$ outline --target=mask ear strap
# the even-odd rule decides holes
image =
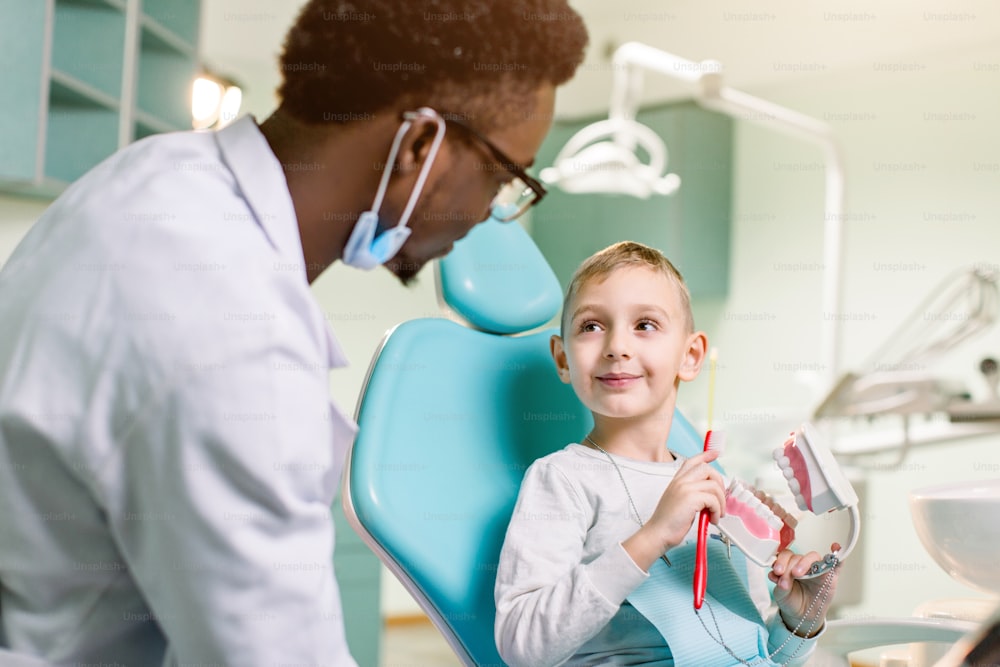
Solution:
[[[420,116],[429,117],[435,120],[437,126],[437,130],[427,156],[422,166],[413,190],[396,227],[405,227],[422,190],[425,182],[445,135],[446,127],[444,119],[433,110],[428,107],[423,107],[414,112],[405,112],[406,125],[403,126],[407,128],[411,120]],[[388,171],[383,176],[383,183],[377,196],[377,202],[383,190],[383,185],[387,181]],[[395,152],[398,148],[398,140],[394,145],[390,159],[395,159]],[[397,140],[401,139],[401,135],[397,133]]]
[[[404,115],[404,121],[397,131],[390,149],[380,182],[371,209],[377,214],[380,210],[390,177],[395,160],[403,137],[412,123],[411,120]]]

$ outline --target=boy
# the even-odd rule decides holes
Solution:
[[[536,461],[526,472],[500,558],[496,586],[496,638],[500,655],[511,665],[669,665],[802,664],[813,648],[832,596],[836,574],[816,579],[797,580],[820,555],[781,552],[769,573],[779,611],[765,623],[747,591],[747,582],[758,580],[759,598],[766,598],[766,585],[734,550],[732,564],[710,539],[709,589],[703,608],[695,613],[691,596],[692,564],[698,512],[708,509],[713,525],[723,515],[725,503],[724,478],[708,464],[719,456],[712,450],[684,460],[666,449],[679,383],[696,378],[706,354],[707,335],[694,330],[688,291],[675,267],[657,249],[625,241],[600,251],[584,262],[573,277],[564,302],[561,335],[552,337],[551,350],[559,375],[593,414],[594,427],[584,440]],[[649,599],[662,606],[658,614],[650,608]],[[663,586],[650,596],[646,585]]]

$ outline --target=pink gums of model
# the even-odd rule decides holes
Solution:
[[[725,515],[718,522],[719,531],[734,545],[746,554],[748,558],[761,565],[770,565],[779,551],[787,547],[794,538],[794,520],[767,496],[738,480],[734,480],[727,491]]]

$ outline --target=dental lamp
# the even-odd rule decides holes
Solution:
[[[825,156],[824,272],[822,299],[823,312],[835,314],[841,311],[842,232],[844,189],[844,178],[841,154],[830,127],[826,123],[723,85],[721,64],[715,61],[694,62],[641,43],[629,42],[617,48],[612,57],[613,80],[609,118],[584,127],[572,137],[558,154],[553,165],[539,172],[542,180],[569,193],[621,194],[645,198],[655,195],[670,195],[679,188],[681,181],[677,174],[665,173],[668,152],[661,138],[653,131],[635,120],[641,97],[644,70],[649,70],[681,80],[692,86],[694,99],[700,106],[738,119],[751,121],[819,145]],[[837,375],[841,318],[825,317],[822,322],[821,359],[830,385]],[[636,148],[648,155],[648,161],[640,160]]]

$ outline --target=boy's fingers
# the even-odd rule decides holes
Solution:
[[[717,450],[706,451],[700,452],[686,459],[680,468],[690,467],[702,464],[710,463],[718,458],[719,454]]]
[[[793,576],[800,577],[807,573],[813,563],[821,560],[822,558],[816,551],[811,551],[804,555],[800,556],[794,564],[792,571]]]

